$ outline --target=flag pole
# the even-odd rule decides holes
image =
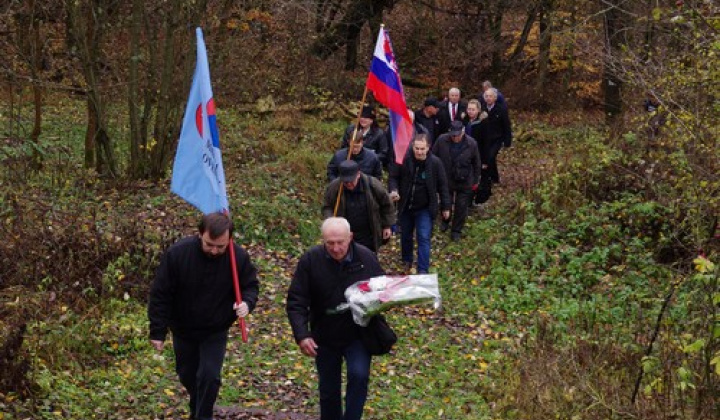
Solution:
[[[362,110],[365,105],[365,103],[368,91],[367,83],[366,83],[359,110],[357,116],[356,121],[351,140],[348,145],[348,151],[346,161],[351,159],[352,148],[356,141],[357,134],[359,125],[359,121],[362,114]],[[340,200],[343,193],[343,189],[344,185],[341,181],[339,187],[335,205],[334,208],[333,216],[337,216],[337,212],[339,207]]]
[[[237,265],[235,256],[234,243],[232,239],[232,233],[231,235],[229,245],[229,252],[231,268],[232,273],[234,290],[237,304],[242,303],[242,297],[239,285],[239,279],[237,271]],[[238,316],[238,322],[241,333],[242,341],[246,343],[248,340],[248,334],[244,318]]]

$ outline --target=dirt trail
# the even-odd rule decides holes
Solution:
[[[493,195],[483,210],[473,210],[468,217],[493,217],[492,213],[504,203],[509,202],[517,191],[526,191],[532,188],[541,181],[543,176],[551,172],[555,168],[556,157],[550,147],[540,148],[536,145],[522,145],[502,150],[499,159],[499,169],[502,183],[493,188]],[[318,416],[294,412],[276,412],[259,409],[248,409],[240,407],[217,407],[215,416],[216,420],[305,420],[314,419]],[[379,256],[382,264],[390,274],[401,272],[399,235],[380,251]],[[442,244],[447,243],[448,239],[436,229],[434,233],[433,259],[442,259],[443,246],[436,246],[438,239]],[[300,410],[299,403],[288,407],[288,410]]]

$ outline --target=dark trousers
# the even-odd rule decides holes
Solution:
[[[481,204],[487,202],[492,194],[492,181],[490,168],[483,164],[483,168],[481,170],[481,175],[479,185],[477,190],[475,194],[474,202],[477,204]]]
[[[173,343],[176,365],[176,371],[182,384],[190,395],[190,404],[191,418],[197,420],[211,420],[213,415],[213,407],[218,395],[221,383],[221,371],[225,355],[228,331],[226,330],[198,339],[191,339],[174,336]]]
[[[494,182],[499,183],[500,181],[497,163],[497,157],[502,147],[502,140],[496,140],[490,145],[488,166],[489,174],[491,181]]]
[[[343,349],[339,350],[320,345],[315,359],[319,380],[320,408],[321,420],[358,420],[362,418],[363,408],[367,397],[369,380],[371,357],[360,340],[356,340]],[[342,384],[342,369],[343,359],[345,360],[347,372],[347,383],[345,397],[345,412],[343,416],[341,392]]]
[[[472,189],[455,189],[450,191],[452,198],[453,204],[451,228],[451,231],[457,233],[461,233],[468,215],[468,208],[474,195]]]

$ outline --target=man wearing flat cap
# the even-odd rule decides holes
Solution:
[[[439,122],[437,116],[441,105],[439,101],[433,98],[427,98],[424,102],[422,108],[417,110],[414,112],[415,118],[415,124],[423,126],[426,130],[428,135],[429,145],[431,147],[437,137],[441,134],[439,131]]]
[[[386,166],[388,161],[389,145],[388,141],[385,136],[385,132],[380,128],[376,122],[376,116],[373,106],[364,105],[362,109],[357,131],[362,136],[364,143],[364,147],[374,151],[383,166]],[[355,130],[355,124],[350,124],[346,129],[341,144],[341,148],[345,148],[349,146],[350,141]]]
[[[396,214],[395,209],[383,184],[377,179],[361,172],[357,163],[351,160],[342,162],[339,166],[339,177],[329,183],[326,188],[322,210],[323,219],[334,216],[346,218],[350,224],[354,240],[375,252],[391,235],[391,227],[396,221]],[[342,188],[339,205],[337,200],[339,188]],[[337,203],[337,214],[333,213]]]
[[[449,132],[440,136],[435,143],[431,152],[440,159],[445,170],[453,206],[451,225],[449,220],[442,220],[441,230],[446,231],[451,227],[451,240],[456,241],[460,240],[462,231],[468,214],[468,209],[479,181],[481,168],[480,157],[477,142],[464,132],[464,124],[460,121],[452,121]]]

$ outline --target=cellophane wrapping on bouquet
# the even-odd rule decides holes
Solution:
[[[438,282],[437,274],[421,274],[419,275],[397,276],[381,276],[354,283],[346,289],[345,296],[354,319],[358,325],[367,326],[370,318],[393,307],[427,303],[432,303],[434,309],[440,308],[441,298]]]

